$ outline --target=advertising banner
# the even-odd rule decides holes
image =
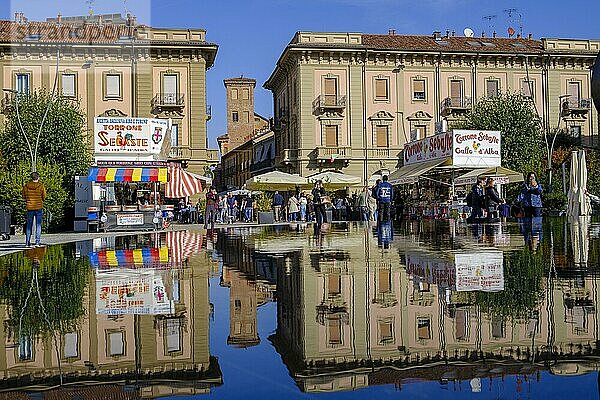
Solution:
[[[499,131],[456,130],[452,131],[453,141],[453,166],[462,167],[496,167],[501,165],[501,136]]]
[[[118,226],[127,226],[144,225],[144,214],[138,213],[134,214],[117,214],[116,217],[116,222]]]
[[[117,270],[119,271],[96,272],[96,313],[104,315],[123,315],[127,314],[146,315],[170,314],[174,313],[174,301],[168,298],[167,291],[159,271],[151,270],[142,271],[136,270]]]
[[[452,140],[453,138],[451,133],[442,133],[406,144],[404,148],[404,165],[408,165],[422,162],[448,158],[452,156]]]
[[[147,157],[164,153],[163,148],[169,127],[169,121],[165,119],[131,118],[96,117],[94,127],[94,150],[97,159],[106,156],[128,156]]]
[[[456,278],[456,290],[460,292],[463,291],[476,291],[495,292],[504,290],[503,255],[502,251],[485,251],[487,252],[469,253],[460,253],[455,255]]]

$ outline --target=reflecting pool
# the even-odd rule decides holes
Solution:
[[[335,224],[325,231],[316,231],[312,225],[292,224],[288,226],[201,231],[175,231],[93,240],[35,249],[0,257],[0,313],[2,320],[0,362],[0,399],[118,399],[207,397],[221,399],[244,398],[297,398],[366,399],[387,397],[413,399],[450,398],[599,398],[599,321],[600,221],[539,218],[516,223],[470,225],[448,221],[417,221],[394,225]]]

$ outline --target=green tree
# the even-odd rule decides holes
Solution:
[[[37,168],[48,191],[48,207],[54,216],[55,226],[69,221],[62,216],[70,216],[74,205],[74,176],[86,174],[92,159],[86,138],[85,115],[82,111],[78,102],[61,96],[53,97],[47,90],[38,90],[26,96],[22,95],[15,96],[7,112],[4,129],[0,133],[0,182],[3,188],[9,188],[0,192],[0,201],[13,205],[18,217],[18,222],[22,221],[22,213],[17,211],[20,204],[20,191],[17,187],[26,181],[25,177],[30,170],[30,153],[20,125],[34,148],[44,114],[49,104],[49,110],[39,138],[39,145],[37,153]],[[17,117],[17,105],[18,101],[20,121]],[[4,192],[11,192],[10,197]],[[59,185],[55,185],[58,179]]]
[[[494,98],[481,98],[466,115],[464,120],[460,121],[454,128],[482,130],[500,130],[502,141],[501,145],[502,161],[503,166],[525,173],[530,170],[539,172],[543,170],[546,153],[543,133],[535,109],[531,100],[523,95],[515,93],[506,93]]]

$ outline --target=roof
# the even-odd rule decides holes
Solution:
[[[500,53],[544,53],[543,43],[539,40],[520,38],[497,38],[473,37],[451,36],[447,37],[443,36],[437,40],[432,36],[406,35],[386,35],[362,34],[362,44],[369,49],[384,50],[434,51],[457,52]]]
[[[254,85],[256,84],[256,80],[252,78],[249,78],[241,76],[237,77],[224,79],[224,84],[232,84],[230,83],[237,84],[250,84]]]

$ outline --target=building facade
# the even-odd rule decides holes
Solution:
[[[30,22],[19,12],[12,21],[0,21],[0,87],[27,93],[43,88],[51,90],[56,78],[58,94],[78,101],[87,118],[87,125],[91,138],[94,116],[170,118],[173,124],[171,136],[172,144],[170,159],[179,161],[191,171],[204,175],[218,160],[217,150],[209,149],[207,137],[207,125],[211,112],[206,100],[206,73],[214,64],[218,46],[206,41],[206,31],[199,29],[164,29],[137,24],[135,17],[120,18],[110,15],[104,19],[100,16],[72,18],[57,17],[44,22]],[[9,93],[5,92],[2,104],[3,115],[12,103]],[[55,72],[58,58],[58,78]]]
[[[600,41],[583,40],[482,37],[461,37],[449,32],[445,35],[435,32],[432,36],[374,35],[355,33],[332,33],[298,32],[282,53],[275,69],[263,87],[272,91],[274,102],[274,126],[277,154],[276,163],[279,168],[305,176],[327,169],[338,169],[367,181],[378,174],[394,170],[398,163],[398,156],[407,142],[432,135],[446,123],[450,126],[470,110],[477,98],[497,96],[501,92],[521,92],[531,98],[546,132],[559,126],[589,144],[598,143],[598,115],[591,105],[591,67],[600,48]]]

